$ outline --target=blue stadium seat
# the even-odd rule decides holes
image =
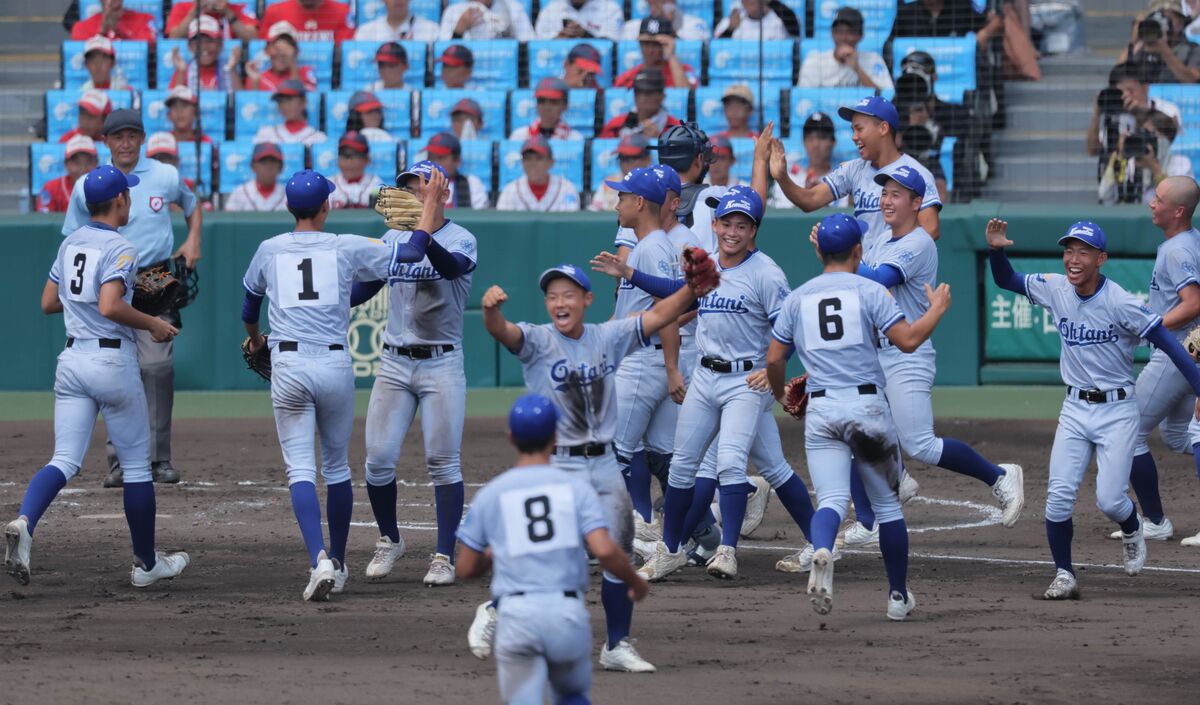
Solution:
[[[789,100],[790,110],[790,136],[800,137],[803,125],[808,116],[817,111],[827,113],[832,117],[835,127],[836,144],[833,157],[835,162],[855,158],[859,155],[851,140],[851,132],[850,123],[837,117],[837,108],[853,104],[870,93],[859,87],[819,88],[797,88],[791,88]]]
[[[490,140],[479,139],[461,141],[462,151],[462,161],[461,172],[478,177],[490,194],[494,189],[492,170],[494,161],[493,154],[494,143]],[[415,140],[410,143],[409,158],[410,163],[424,159],[428,156],[424,151],[426,140]]]
[[[701,19],[712,29],[714,13],[714,0],[679,0],[675,5],[686,14],[695,15]],[[648,17],[650,12],[647,0],[632,0],[632,7],[631,18],[640,20]]]
[[[485,89],[511,89],[517,87],[519,71],[515,70],[520,43],[514,39],[495,39],[493,40],[467,40],[441,41],[434,43],[433,52],[434,59],[438,58],[451,44],[462,44],[468,47],[474,55],[474,67],[472,78],[476,85]],[[434,62],[434,84],[439,86],[442,64]]]
[[[261,127],[282,124],[282,118],[271,97],[271,93],[264,91],[240,91],[234,94],[234,137],[239,140],[252,138]],[[321,112],[321,93],[309,93],[307,97],[307,112],[308,122],[314,126],[319,125]]]
[[[1149,89],[1149,96],[1153,99],[1164,100],[1174,104],[1181,110],[1181,131],[1174,146],[1176,152],[1183,146],[1190,144],[1200,145],[1200,85],[1192,84],[1152,84]]]
[[[828,51],[834,48],[832,37],[826,30],[826,33],[802,42],[800,46],[800,66],[803,66],[804,61],[813,53],[821,51]],[[883,47],[890,33],[867,30],[857,47],[860,52],[872,52],[883,55]]]
[[[384,127],[394,138],[403,139],[411,135],[413,90],[382,90],[373,92],[383,105]],[[349,100],[355,91],[349,90],[326,92],[324,103],[324,122],[326,134],[339,136],[344,132]]]
[[[633,92],[631,88],[611,88],[604,91],[604,111],[603,122],[606,123],[618,115],[628,112],[634,107]],[[664,105],[669,113],[680,120],[687,121],[689,114],[688,106],[690,89],[686,88],[666,88]]]
[[[784,5],[791,9],[795,14],[801,30],[801,37],[807,36],[804,31],[805,24],[805,0],[782,0]],[[741,10],[742,0],[723,0],[721,6],[720,12],[722,18],[728,16],[733,8],[737,7]]]
[[[312,67],[317,81],[317,90],[325,91],[332,88],[333,69],[335,45],[334,41],[299,41],[299,64]],[[268,67],[270,62],[265,56],[266,41],[259,39],[249,42],[248,57],[251,60],[262,55],[261,63],[264,69]]]
[[[533,4],[532,0],[514,0],[520,3],[524,8],[532,23],[536,23],[536,18],[533,11]],[[467,0],[448,0],[447,4],[453,4],[457,2],[463,2]],[[543,6],[549,0],[542,0]]]
[[[343,42],[341,48],[341,68],[340,85],[343,90],[358,90],[380,79],[374,57],[381,42],[356,40]],[[428,45],[420,42],[401,42],[409,57],[409,68],[405,75],[405,84],[418,90],[425,85]]]
[[[387,185],[394,184],[397,173],[397,157],[401,143],[380,141],[370,143],[371,164],[368,168],[368,172],[376,175]],[[311,147],[313,169],[323,174],[331,175],[338,170],[337,143],[333,138],[325,142]]]
[[[600,52],[603,71],[598,80],[599,86],[610,86],[612,82],[612,58],[615,48],[613,42],[602,39],[589,39],[584,42],[572,39],[553,39],[551,40],[536,40],[527,43],[529,70],[529,86],[535,86],[540,79],[547,77],[561,77],[563,70],[563,65],[569,52],[579,43],[587,43]]]
[[[840,7],[854,7],[862,13],[866,32],[880,32],[885,36],[889,34],[896,18],[898,0],[825,0],[814,3],[814,36],[829,36],[834,16]]]
[[[752,76],[757,81],[760,63],[758,42],[732,39],[716,39],[709,43],[709,56],[708,77],[709,83],[743,81]],[[793,82],[794,49],[796,44],[794,40],[771,40],[763,42],[762,53],[763,81],[784,82]]]
[[[254,176],[251,167],[251,159],[254,146],[248,139],[221,143],[219,151],[219,169],[218,180],[220,193],[225,194],[229,193]],[[305,160],[305,147],[300,144],[279,144],[284,157],[284,162],[280,178],[286,180],[289,175],[304,168]]]
[[[201,143],[200,148],[200,157],[199,180],[197,182],[197,153],[194,142],[178,146],[180,162],[178,169],[183,178],[193,182],[193,191],[199,196],[206,197],[213,193],[212,185],[213,163],[213,143]],[[143,145],[142,156],[146,151]]]
[[[749,184],[751,180],[751,173],[753,164],[754,140],[747,138],[734,138],[730,140],[732,145],[735,159],[731,172],[739,183]]]
[[[384,0],[357,0],[357,19],[356,26],[360,26],[379,17],[386,16],[387,10]],[[410,5],[410,11],[414,16],[421,17],[436,22],[440,22],[441,10],[441,0],[411,0]]]
[[[165,29],[164,25],[163,4],[161,0],[125,0],[123,4],[125,9],[131,10],[152,15],[154,19],[154,25],[157,34],[161,35]],[[102,11],[102,0],[83,0],[80,4],[80,18],[85,19]]]
[[[568,179],[581,194],[584,189],[584,142],[580,140],[555,140],[549,141],[554,157],[554,163],[551,173]],[[522,141],[506,140],[499,143],[499,174],[500,188],[523,175],[521,152]]]
[[[175,72],[172,56],[173,50],[177,48],[185,61],[190,61],[192,56],[186,39],[160,39],[157,43],[156,53],[157,59],[155,66],[156,85],[161,89],[169,89],[171,79]],[[227,41],[223,44],[218,66],[223,67],[228,61],[233,48],[238,43],[235,41]]]
[[[676,54],[684,64],[691,66],[698,81],[702,78],[702,55],[704,51],[704,43],[699,41],[681,41],[676,41]],[[642,56],[639,44],[636,40],[623,40],[617,43],[617,74],[623,73],[642,63]]]
[[[565,117],[568,124],[586,138],[594,135],[598,92],[593,89],[570,89],[568,99],[568,107]],[[537,118],[536,103],[532,89],[518,89],[509,93],[509,101],[512,130],[531,124]]]
[[[936,62],[937,78],[935,89],[938,97],[945,102],[962,103],[964,91],[976,89],[976,42],[974,32],[961,37],[927,37],[921,38],[899,37],[894,40],[892,48],[895,57],[894,66],[894,77],[900,77],[902,58],[915,51],[923,51],[929,53]]]
[[[737,82],[720,82],[695,89],[696,121],[701,129],[711,135],[724,129],[726,125],[721,98],[726,87]],[[778,127],[780,123],[781,90],[790,87],[791,83],[765,83],[765,100],[759,98],[757,81],[751,80],[744,82],[755,96],[756,110],[749,121],[752,129],[757,128],[759,111],[763,111],[764,118],[763,123],[772,119]]]
[[[200,96],[200,119],[202,131],[216,141],[223,141],[227,134],[226,128],[227,94],[219,91],[201,91]],[[171,131],[172,128],[167,118],[167,108],[164,102],[170,91],[163,89],[146,91],[142,93],[142,117],[147,134],[159,131]]]
[[[621,140],[613,138],[598,138],[590,141],[591,166],[587,186],[587,191],[594,192],[602,186],[602,181],[610,175],[620,174],[620,169],[615,151]]]
[[[113,43],[116,56],[116,70],[122,74],[130,86],[140,90],[149,87],[148,76],[149,46],[147,42],[135,41],[117,41]],[[61,55],[63,59],[63,87],[68,90],[77,89],[90,79],[84,63],[83,51],[85,42],[72,40],[62,42]]]
[[[66,145],[55,142],[39,142],[30,144],[30,192],[36,198],[45,184],[66,174],[64,159]],[[111,156],[108,147],[102,144],[97,144],[98,157],[101,164],[110,162]]]
[[[420,134],[426,139],[436,133],[452,130],[450,111],[456,102],[464,98],[470,98],[479,103],[484,115],[480,139],[497,140],[507,138],[506,125],[506,114],[507,92],[500,90],[439,89],[427,89],[420,94],[421,112]]]
[[[45,99],[47,126],[47,139],[51,142],[56,142],[64,134],[75,128],[78,122],[78,104],[80,92],[76,90],[51,90],[46,92]],[[114,109],[131,108],[133,104],[134,93],[127,90],[106,92],[113,103]]]

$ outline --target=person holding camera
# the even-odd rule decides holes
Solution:
[[[1098,194],[1101,202],[1107,205],[1119,202],[1136,202],[1140,193],[1140,201],[1146,205],[1154,198],[1158,184],[1170,176],[1183,176],[1194,178],[1192,163],[1188,157],[1171,152],[1171,146],[1178,131],[1178,125],[1172,116],[1157,110],[1151,110],[1136,132],[1118,137],[1118,149],[1111,154],[1102,173]]]
[[[1120,58],[1120,62],[1142,62],[1148,67],[1147,82],[1152,83],[1200,83],[1200,45],[1189,41],[1185,35],[1187,21],[1182,12],[1182,7],[1178,0],[1153,0],[1147,13],[1141,14],[1133,24],[1130,41]]]

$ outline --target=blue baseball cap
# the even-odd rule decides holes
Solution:
[[[96,167],[85,176],[83,188],[86,202],[90,204],[104,203],[113,199],[126,190],[138,184],[141,179],[132,173],[126,175],[110,163]]]
[[[855,114],[861,114],[877,118],[887,123],[891,126],[893,133],[899,130],[900,120],[896,109],[892,103],[886,99],[876,96],[869,96],[862,99],[852,106],[843,106],[838,109],[838,116],[845,120],[851,121]]]
[[[429,180],[433,171],[436,170],[442,173],[448,179],[448,175],[444,168],[438,164],[429,160],[423,160],[410,166],[396,177],[396,183],[399,187],[407,176],[418,176],[425,181]]]
[[[742,184],[737,184],[728,188],[727,191],[719,196],[710,195],[705,198],[705,204],[710,208],[715,210],[719,205],[721,201],[726,195],[747,190],[752,190],[750,186]]]
[[[665,201],[666,189],[665,183],[659,177],[651,167],[633,169],[620,181],[607,181],[603,182],[615,191],[622,193],[630,193],[641,197],[647,200],[660,205]]]
[[[720,218],[732,213],[742,213],[749,217],[756,225],[760,223],[763,215],[764,207],[761,197],[753,189],[747,188],[728,192],[721,199],[715,211],[715,217]]]
[[[541,395],[527,394],[518,398],[511,408],[508,418],[508,426],[514,440],[526,442],[547,442],[553,435],[557,426],[558,412],[551,400]]]
[[[917,170],[908,165],[902,165],[889,171],[881,171],[875,175],[874,180],[879,185],[884,185],[890,180],[895,181],[919,198],[923,198],[926,192],[926,184],[924,179]]]
[[[846,214],[837,213],[825,217],[820,223],[817,234],[818,246],[823,254],[834,254],[850,250],[856,245],[860,244],[864,233],[867,229],[864,223]]]
[[[660,164],[649,167],[662,182],[666,191],[673,192],[677,194],[682,194],[682,188],[681,180],[677,172],[673,167],[663,164]]]
[[[314,170],[307,169],[296,172],[289,180],[285,189],[287,204],[290,209],[304,211],[315,209],[325,202],[330,194],[336,190],[336,185]]]
[[[1069,239],[1077,239],[1103,252],[1106,251],[1106,236],[1098,225],[1090,221],[1079,221],[1069,227],[1067,233],[1058,240],[1058,245],[1064,245]]]
[[[574,282],[587,292],[591,291],[590,281],[584,271],[574,265],[564,263],[548,269],[543,272],[539,279],[539,285],[544,294],[553,280],[560,278],[567,278]]]

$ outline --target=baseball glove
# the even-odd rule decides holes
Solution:
[[[782,403],[783,409],[792,416],[802,420],[805,416],[808,402],[807,381],[808,374],[804,374],[790,379],[785,385]]]
[[[132,305],[137,310],[152,316],[158,316],[173,310],[179,297],[182,284],[166,267],[153,267],[138,273],[134,286]]]
[[[269,345],[266,343],[256,351],[252,351],[250,345],[251,339],[248,335],[242,343],[241,347],[243,356],[249,369],[267,381],[270,382],[272,372]]]
[[[1184,348],[1195,361],[1200,362],[1200,326],[1191,329],[1183,341]]]
[[[422,211],[422,203],[414,194],[398,187],[385,186],[380,189],[374,210],[383,216],[389,228],[402,231],[411,231],[418,221]]]
[[[704,249],[697,247],[688,247],[683,252],[683,270],[686,282],[698,299],[718,287],[720,278],[715,263]]]

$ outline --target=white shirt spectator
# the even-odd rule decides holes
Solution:
[[[567,0],[553,0],[541,8],[536,22],[536,33],[539,39],[553,39],[557,37],[566,20],[571,20],[578,24],[592,37],[617,40],[622,30],[623,11],[621,6],[612,0],[587,0],[583,6],[577,9]]]
[[[386,15],[381,16],[358,27],[354,35],[354,40],[377,41],[381,42],[396,41],[407,41],[432,42],[437,40],[439,35],[439,25],[425,18],[410,14],[408,18],[397,27],[393,27],[388,23]]]
[[[268,196],[263,196],[259,189],[255,180],[251,179],[238,186],[226,199],[224,210],[229,211],[250,211],[254,212],[283,211],[287,210],[286,201],[285,183],[277,180],[274,189]]]
[[[772,11],[768,10],[761,20],[755,20],[746,16],[744,9],[739,6],[739,11],[742,15],[739,25],[733,32],[730,38],[742,40],[759,40],[759,25],[762,24],[762,39],[767,40],[790,39],[782,20]],[[729,17],[725,17],[718,23],[713,36],[720,39],[730,24]]]
[[[536,198],[530,188],[527,176],[522,176],[506,185],[499,196],[496,206],[497,210],[511,211],[556,212],[578,211],[580,207],[580,197],[572,183],[562,177],[551,174],[544,195],[540,200]]]
[[[370,206],[370,200],[372,195],[377,193],[383,184],[377,175],[368,173],[356,182],[348,182],[339,170],[329,180],[338,188],[328,196],[331,209],[352,208],[366,208]]]
[[[326,141],[326,135],[312,126],[307,124],[295,132],[288,129],[283,125],[264,126],[259,129],[253,139],[253,143],[270,142],[278,144],[286,144],[301,143],[309,146]]]
[[[804,61],[800,71],[798,86],[806,87],[851,87],[860,85],[860,77],[853,67],[838,62],[834,57],[834,49],[812,52]],[[888,68],[880,54],[873,52],[865,52],[859,51],[857,57],[859,66],[872,80],[879,89],[887,91],[893,89],[894,85]]]
[[[477,40],[500,38],[514,38],[523,42],[534,40],[536,36],[531,22],[522,4],[505,0],[493,0],[490,8],[475,0],[468,2],[454,2],[444,10],[440,27],[440,40],[455,40],[454,31],[460,17],[470,8],[477,8],[483,12],[483,17],[463,34],[462,38]]]
[[[580,140],[584,139],[582,134],[568,125],[565,120],[560,120],[553,131],[547,139]],[[516,141],[522,141],[542,134],[540,128],[540,120],[535,120],[534,123],[518,127],[509,135],[509,140]]]
[[[677,9],[675,28],[677,39],[688,41],[704,41],[710,39],[711,35],[708,23],[693,15],[683,14]],[[642,18],[630,20],[625,23],[620,39],[625,40],[638,40]]]

